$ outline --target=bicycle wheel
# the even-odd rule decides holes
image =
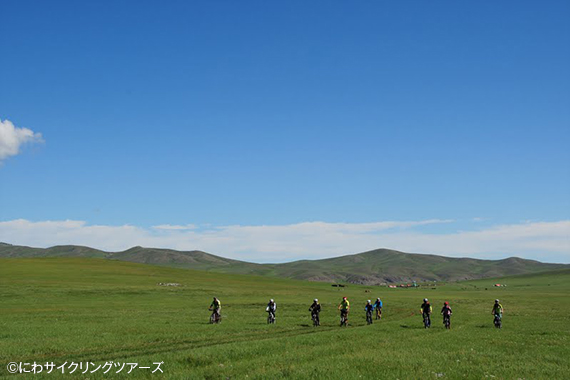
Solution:
[[[494,321],[495,327],[500,329],[502,324],[501,318],[499,316],[495,316],[495,320]]]
[[[340,326],[346,326],[346,313],[342,312],[341,311]]]

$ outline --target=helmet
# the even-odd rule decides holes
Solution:
[[[497,299],[496,298],[495,303],[499,303],[499,299]]]
[[[315,297],[314,302],[318,302],[318,298],[317,300]]]
[[[273,303],[275,301],[272,299],[270,299],[270,302]]]
[[[371,300],[366,301],[369,303],[371,303]]]
[[[377,299],[378,300],[380,300],[379,296]]]
[[[428,302],[428,299],[426,298],[425,297],[423,301],[425,302]]]
[[[447,301],[444,302],[445,305],[449,305],[449,302]]]

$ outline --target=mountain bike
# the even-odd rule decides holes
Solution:
[[[366,311],[366,320],[368,325],[372,324],[373,322],[372,315],[372,311],[370,310],[368,311]]]
[[[375,319],[377,319],[377,320],[382,318],[382,312],[380,307],[378,307],[376,308]]]
[[[495,327],[501,329],[502,327],[502,318],[501,314],[495,314],[494,317],[494,323]]]
[[[431,323],[430,319],[430,315],[427,313],[423,313],[424,328],[430,328]]]
[[[450,315],[448,314],[444,314],[443,317],[443,323],[446,329],[450,329]]]
[[[313,322],[313,326],[320,326],[319,314],[317,313],[312,313],[311,316]]]
[[[268,315],[267,322],[269,324],[274,324],[275,322],[275,316],[274,311],[270,311],[272,310],[268,311]]]
[[[222,319],[221,314],[217,311],[213,311],[213,312],[210,317],[210,324],[216,324],[220,323]]]
[[[340,326],[347,326],[348,320],[348,311],[346,310],[341,310],[340,321]]]

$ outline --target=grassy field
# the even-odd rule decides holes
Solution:
[[[504,378],[509,379],[568,378],[570,373],[570,271],[500,279],[509,286],[502,288],[491,287],[496,280],[482,280],[415,289],[392,289],[351,285],[341,290],[327,284],[261,277],[210,273],[98,259],[38,258],[32,259],[0,259],[0,378],[131,378],[162,377],[176,379],[201,378],[387,378],[391,379],[434,378]],[[52,373],[10,375],[6,367],[8,362],[96,363],[86,374],[81,374],[85,368],[66,375],[55,369]],[[363,309],[365,301],[379,296],[384,300],[384,319],[367,327]],[[336,307],[343,295],[349,296],[352,308],[349,328],[339,328]],[[208,325],[208,307],[214,294],[222,300],[224,322],[219,325]],[[425,296],[434,304],[433,327],[428,330],[423,329],[418,307]],[[129,374],[115,366],[106,374],[89,371],[108,361],[137,364],[151,369],[135,369]],[[322,327],[312,328],[307,309],[314,297],[323,301]],[[504,327],[500,330],[494,329],[490,312],[494,298],[500,298],[505,308]],[[445,331],[438,313],[444,300],[449,300],[453,309],[452,330]],[[274,298],[278,305],[276,325],[266,325],[264,308],[269,298]],[[181,283],[180,287],[157,286],[161,282]],[[163,373],[150,373],[160,361]]]

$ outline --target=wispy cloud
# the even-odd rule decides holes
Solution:
[[[162,225],[159,225],[151,227],[156,230],[164,230],[168,231],[179,230],[192,230],[197,228],[197,226],[193,224],[181,225],[175,225],[166,224]]]
[[[15,127],[11,121],[7,120],[0,120],[0,163],[7,158],[19,154],[21,145],[28,143],[41,142],[43,141],[42,135],[27,128],[21,128]]]
[[[162,225],[146,228],[129,225],[117,226],[91,225],[82,221],[44,221],[36,222],[21,219],[0,222],[0,241],[16,244],[44,247],[63,244],[79,244],[112,251],[122,250],[137,245],[185,250],[197,249],[232,258],[258,262],[280,262],[306,258],[311,259],[330,257],[370,250],[382,247],[408,252],[437,254],[459,257],[464,256],[495,259],[516,256],[544,261],[570,263],[570,220],[551,222],[530,222],[435,234],[422,231],[422,227],[427,225],[444,224],[453,231],[453,221],[436,219],[419,221],[386,221],[371,223],[342,223],[308,222],[288,225],[266,226],[246,226],[236,225],[228,226]]]

